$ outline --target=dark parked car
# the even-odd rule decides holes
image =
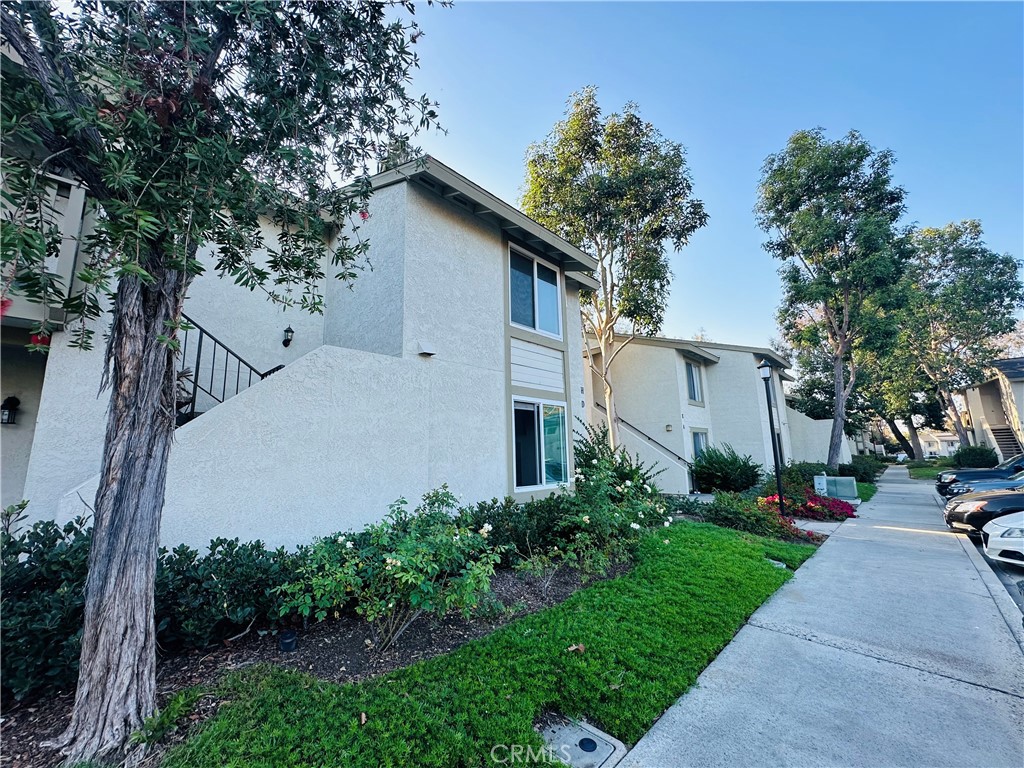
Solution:
[[[1004,479],[973,479],[954,482],[947,491],[947,499],[958,495],[972,493],[980,493],[999,490],[1024,490],[1024,470]]]
[[[945,469],[939,472],[936,477],[936,489],[939,494],[945,497],[950,496],[949,489],[955,483],[961,483],[976,480],[987,480],[1004,479],[1024,470],[1024,454],[1020,454],[1011,457],[995,467],[982,469]]]
[[[1015,512],[1024,511],[1024,492],[1007,490],[968,494],[953,498],[946,504],[944,518],[947,525],[954,530],[962,530],[973,536],[980,536],[983,527],[994,519]]]

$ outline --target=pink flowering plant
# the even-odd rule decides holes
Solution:
[[[856,517],[854,507],[849,503],[837,498],[817,496],[810,488],[803,489],[803,494],[791,503],[787,503],[786,508],[789,517],[811,520],[824,521],[840,521]],[[757,502],[760,508],[767,510],[779,511],[779,501],[778,494],[759,498]]]

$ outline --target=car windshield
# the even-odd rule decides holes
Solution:
[[[1018,454],[1018,455],[1011,457],[995,467],[999,469],[1004,469],[1012,467],[1014,464],[1021,463],[1024,459],[1024,454]]]
[[[1024,470],[1023,470],[1013,475],[1008,478],[1008,480],[1015,481],[1024,481]]]

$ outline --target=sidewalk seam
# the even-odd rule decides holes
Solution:
[[[1024,695],[945,674],[863,651],[845,647],[815,639],[809,638],[803,635],[777,628],[764,626],[748,620],[748,625],[766,631],[773,632],[809,642],[820,646],[869,658],[899,666],[926,674],[957,682],[974,687],[1006,695],[1024,701]]]

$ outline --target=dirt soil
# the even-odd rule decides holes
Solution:
[[[302,671],[332,682],[347,683],[375,676],[454,650],[469,641],[486,635],[515,618],[561,603],[584,585],[576,571],[564,568],[556,573],[545,593],[543,580],[501,569],[492,577],[492,591],[504,609],[467,621],[457,614],[440,620],[424,616],[416,620],[392,648],[382,653],[373,648],[367,626],[357,615],[346,615],[298,630],[297,650],[289,653],[280,652],[275,634],[250,634],[227,646],[159,660],[157,671],[158,705],[162,706],[177,690],[197,685],[209,688],[225,673],[262,662]],[[40,743],[57,735],[67,724],[73,703],[73,692],[63,692],[23,703],[4,702],[0,720],[0,767],[5,768],[48,768],[59,764],[60,757]],[[213,694],[202,697],[182,727],[154,749],[145,764],[156,767],[166,749],[187,739],[190,730],[215,714],[221,703]],[[614,578],[630,569],[626,562],[613,566],[604,578]]]

